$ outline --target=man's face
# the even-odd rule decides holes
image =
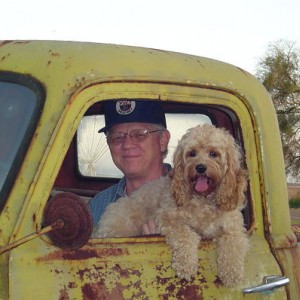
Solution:
[[[108,135],[119,133],[127,133],[126,137],[122,142],[114,143],[108,138],[108,142],[112,157],[115,164],[124,174],[127,178],[142,177],[147,177],[151,171],[160,168],[161,170],[162,159],[163,161],[162,154],[167,148],[169,140],[169,132],[162,130],[150,133],[143,139],[138,141],[135,139],[130,137],[129,134],[134,130],[141,129],[145,129],[149,131],[154,131],[158,129],[158,127],[152,124],[140,123],[125,123],[114,126],[109,132]]]

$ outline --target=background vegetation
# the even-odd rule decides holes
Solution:
[[[294,42],[280,40],[269,45],[265,54],[259,61],[257,67],[255,75],[265,87],[271,96],[277,113],[281,135],[282,144],[285,162],[286,173],[288,182],[300,182],[300,94],[300,51],[296,47]]]

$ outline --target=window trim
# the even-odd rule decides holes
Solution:
[[[29,75],[6,71],[0,71],[0,81],[5,82],[17,84],[21,85],[28,88],[32,90],[36,96],[36,104],[34,108],[32,113],[32,117],[25,132],[19,148],[12,163],[11,167],[0,191],[0,212],[1,212],[6,202],[8,196],[16,179],[18,172],[20,169],[24,158],[28,149],[30,143],[35,131],[42,112],[45,101],[46,93],[45,89],[42,83],[33,77]]]

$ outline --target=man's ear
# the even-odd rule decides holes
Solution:
[[[160,140],[161,152],[165,152],[167,150],[169,141],[170,139],[170,132],[166,129],[161,132]]]

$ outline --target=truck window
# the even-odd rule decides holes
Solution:
[[[52,189],[51,196],[61,192],[69,192],[74,193],[82,197],[87,202],[100,191],[104,190],[119,181],[122,174],[116,167],[113,162],[106,141],[106,136],[102,133],[98,133],[99,129],[104,126],[104,118],[102,108],[103,102],[97,102],[87,110],[81,120],[76,133],[71,143]],[[238,119],[234,112],[225,107],[219,105],[187,104],[168,102],[163,105],[166,115],[167,127],[171,134],[171,139],[169,144],[168,155],[164,161],[172,165],[172,157],[179,140],[186,131],[188,129],[202,123],[209,123],[226,129],[233,135],[243,152],[243,138],[240,124]],[[244,212],[245,228],[250,228],[252,220],[251,215],[251,197],[249,188],[246,193],[247,201],[247,205]]]
[[[94,115],[92,116],[86,116],[82,119],[77,132],[77,142],[78,164],[80,174],[84,176],[94,177],[117,178],[122,177],[122,173],[114,164],[111,158],[104,133],[98,133],[98,130],[104,126],[104,115]],[[189,114],[179,113],[175,114],[167,113],[166,118],[168,130],[171,132],[171,137],[168,150],[168,154],[164,161],[172,165],[172,159],[174,151],[177,145],[178,141],[188,128],[190,128],[202,123],[206,123],[213,124],[207,115],[201,114]]]
[[[0,209],[1,209],[12,185],[25,152],[36,124],[37,120],[36,114],[40,109],[40,98],[34,90],[22,84],[3,80],[2,81],[0,76],[0,161]]]

